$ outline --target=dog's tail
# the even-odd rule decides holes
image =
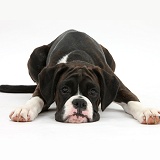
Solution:
[[[0,92],[9,93],[33,93],[37,85],[0,85]]]

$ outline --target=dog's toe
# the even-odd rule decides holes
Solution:
[[[159,112],[155,109],[145,109],[147,110],[143,111],[143,116],[144,114],[142,124],[158,124],[160,121],[159,116]]]
[[[33,120],[36,116],[33,111],[30,110],[26,108],[17,108],[15,111],[11,112],[11,114],[9,116],[12,121],[19,122],[29,122]]]

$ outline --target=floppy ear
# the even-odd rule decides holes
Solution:
[[[113,102],[116,97],[119,87],[119,82],[116,77],[115,75],[112,75],[108,73],[104,70],[97,67],[98,68],[95,68],[94,72],[95,72],[98,78],[100,86],[101,104],[101,110],[104,111],[108,105],[112,102]]]
[[[65,64],[59,64],[53,67],[45,67],[41,72],[38,77],[39,83],[40,91],[42,95],[42,96],[48,105],[51,105],[54,101],[55,97],[56,89],[57,84],[61,76],[68,68]]]

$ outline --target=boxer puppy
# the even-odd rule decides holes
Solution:
[[[101,106],[101,110],[104,111],[107,106],[112,102],[115,102],[122,106],[125,111],[130,114],[141,123],[146,124],[155,124],[159,123],[159,116],[160,110],[151,108],[145,108],[140,102],[136,95],[133,94],[121,81],[114,73],[115,69],[115,62],[108,50],[97,42],[87,34],[74,30],[68,30],[62,34],[49,44],[36,48],[31,55],[28,64],[29,73],[31,77],[36,84],[35,86],[20,86],[0,85],[0,92],[23,93],[33,93],[32,98],[23,105],[15,109],[10,115],[10,120],[18,122],[24,122],[33,121],[41,111],[47,110],[54,101],[57,107],[55,117],[56,121],[62,122],[75,123],[94,122],[99,120],[100,116],[98,110],[99,105]]]

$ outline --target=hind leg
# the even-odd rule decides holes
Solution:
[[[50,47],[51,47],[51,44],[47,45],[44,45],[35,49],[34,50],[31,55],[28,61],[28,67],[29,73],[33,81],[36,82],[38,81],[38,75],[41,71],[46,65],[46,61]]]
[[[115,69],[115,66],[116,68],[115,62],[112,56],[106,48],[101,45],[100,45],[104,53],[107,63],[114,73]]]
[[[13,111],[9,116],[12,121],[19,122],[29,122],[34,120],[38,115],[41,111],[49,109],[47,108],[49,107],[45,105],[43,99],[40,97],[42,97],[40,93],[38,95],[37,90],[36,88],[31,99],[26,102],[25,104],[20,106]],[[38,75],[41,71],[46,65],[46,61],[50,47],[51,47],[52,43],[48,45],[44,45],[35,49],[32,53],[29,59],[28,63],[28,67],[29,73],[32,79],[36,82],[38,81]]]

